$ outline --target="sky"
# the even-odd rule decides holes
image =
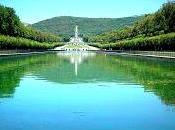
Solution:
[[[21,21],[32,24],[33,23],[54,17],[61,16],[73,16],[80,17],[101,18],[116,18],[132,16],[145,14],[152,13],[158,10],[162,4],[166,2],[168,0],[0,0],[0,4],[2,4],[6,6],[13,7],[16,11],[17,15],[20,17]]]

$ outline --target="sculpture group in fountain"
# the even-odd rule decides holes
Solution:
[[[70,38],[70,42],[68,43],[75,45],[84,44],[83,39],[84,38],[79,37],[78,30],[78,26],[75,26],[75,36]]]

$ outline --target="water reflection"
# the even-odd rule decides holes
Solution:
[[[115,56],[91,53],[79,53],[76,52],[72,53],[66,53],[48,54],[28,56],[17,57],[1,58],[0,61],[0,98],[13,97],[17,86],[19,88],[21,80],[29,74],[34,77],[41,82],[44,80],[53,83],[66,85],[67,84],[93,83],[99,83],[98,86],[107,86],[102,83],[107,83],[107,85],[111,83],[130,85],[143,87],[146,92],[152,92],[160,98],[162,102],[168,105],[175,105],[175,61],[170,60],[156,59],[151,59],[135,57]]]
[[[75,76],[79,75],[78,74],[78,66],[84,62],[84,61],[88,59],[96,56],[96,53],[85,52],[83,51],[84,52],[80,51],[75,51],[71,52],[67,52],[61,53],[57,53],[58,56],[64,58],[68,59],[70,62],[70,63],[74,65],[75,72]]]

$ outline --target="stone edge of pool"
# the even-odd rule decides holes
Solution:
[[[132,51],[126,52],[128,51],[124,52],[126,51],[114,51],[98,50],[90,50],[86,51],[83,52],[94,52],[99,53],[97,52],[108,54],[124,55],[133,56],[147,57],[158,58],[174,59],[175,59],[175,52],[164,52],[148,51]],[[19,52],[9,53],[10,52],[6,53],[1,53],[0,51],[0,57],[12,56],[23,55],[41,54],[53,52],[65,52],[67,51],[62,51],[58,50],[60,51],[54,50],[49,50],[45,51],[41,51],[27,52],[21,52],[17,53]]]
[[[154,51],[103,51],[107,54],[117,55],[115,54],[120,55],[125,55],[132,56],[147,57],[158,58],[171,59],[175,59],[175,52],[168,52]]]

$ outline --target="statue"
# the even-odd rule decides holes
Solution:
[[[75,45],[84,44],[83,39],[84,38],[79,37],[78,30],[78,26],[75,26],[75,36],[70,38],[70,42],[68,43]]]

